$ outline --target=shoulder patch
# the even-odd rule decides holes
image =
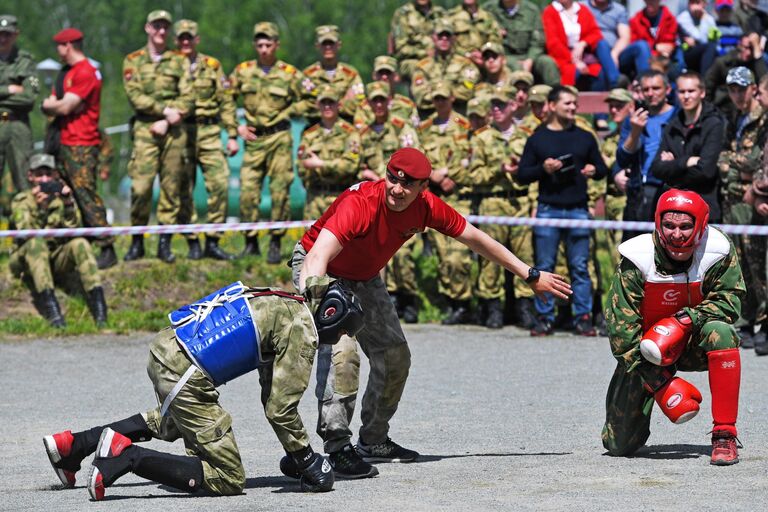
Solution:
[[[236,68],[237,70],[246,69],[255,65],[255,60],[250,60],[252,61],[245,61],[240,63]]]
[[[422,130],[430,128],[432,126],[433,122],[432,118],[428,118],[419,125],[417,129],[421,131]]]
[[[216,59],[212,57],[208,57],[206,60],[207,65],[211,68],[216,69],[220,68],[220,62]]]
[[[461,127],[468,130],[472,127],[468,120],[460,116],[455,116],[454,121]]]
[[[289,64],[281,62],[279,66],[279,68],[289,74],[295,74],[298,70],[293,66]]]
[[[396,93],[396,97],[400,102],[409,106],[415,107],[416,105],[414,101],[407,97]]]
[[[342,119],[339,119],[339,124],[341,128],[345,131],[349,133],[355,132],[356,131],[353,125]]]
[[[318,123],[317,123],[304,131],[305,135],[307,133],[311,133],[315,131],[319,128],[320,124]]]
[[[146,53],[144,49],[140,49],[140,50],[135,51],[127,55],[126,59],[132,59],[137,58],[142,56]]]
[[[347,75],[348,76],[355,76],[358,74],[355,70],[348,66],[340,63],[339,67],[343,73]]]
[[[404,127],[406,123],[401,119],[399,117],[393,116],[391,120],[391,122],[395,127],[400,128],[400,129]]]
[[[314,64],[306,68],[303,72],[306,75],[313,75],[322,69],[320,65],[317,63]]]
[[[489,125],[485,125],[475,131],[474,134],[474,135],[478,135],[488,130],[489,129]]]

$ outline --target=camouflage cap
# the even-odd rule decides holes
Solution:
[[[548,95],[552,88],[551,86],[543,84],[537,84],[532,87],[529,91],[528,101],[531,102],[546,103]]]
[[[340,39],[338,26],[334,25],[322,25],[315,28],[316,38],[316,43],[320,44],[325,41],[331,41],[334,43],[338,42]]]
[[[329,99],[335,102],[339,102],[339,94],[337,90],[332,86],[326,84],[320,88],[316,98],[318,102]]]
[[[633,99],[632,95],[627,89],[621,88],[613,88],[609,93],[604,102],[615,101],[624,103],[628,103],[634,100]]]
[[[277,26],[271,22],[259,22],[254,25],[253,33],[254,37],[261,35],[269,39],[276,40],[278,39],[279,33]]]
[[[482,55],[486,52],[491,52],[497,55],[504,55],[504,50],[503,46],[499,43],[493,42],[486,42],[480,49]]]
[[[29,164],[29,169],[34,170],[42,167],[46,167],[52,169],[56,169],[55,159],[52,155],[48,154],[41,153],[39,154],[35,154],[30,157]]]
[[[467,104],[467,116],[474,115],[478,116],[483,117],[487,116],[490,108],[488,96],[480,96],[471,99]]]
[[[562,86],[578,98],[579,94],[579,90],[573,85],[564,85]]]
[[[440,18],[435,21],[434,26],[434,34],[449,33],[454,35],[454,28],[453,24],[449,18]]]
[[[147,19],[147,23],[152,23],[156,21],[165,21],[172,25],[173,21],[171,14],[165,10],[153,10],[148,14]]]
[[[0,32],[9,32],[14,33],[18,32],[18,22],[16,17],[12,15],[4,14],[0,16]]]
[[[390,87],[388,83],[384,81],[375,81],[367,84],[366,89],[366,96],[368,100],[373,100],[374,98],[381,97],[389,98],[390,92]]]
[[[519,71],[514,71],[510,74],[509,83],[513,84],[517,84],[518,82],[522,82],[529,86],[533,86],[534,82],[534,77],[530,72],[522,70],[517,70]]]
[[[734,84],[742,87],[746,87],[755,83],[755,77],[751,70],[743,66],[738,66],[729,70],[726,79],[726,84],[730,85]]]
[[[394,73],[397,69],[397,59],[391,56],[385,55],[380,55],[375,58],[374,62],[373,71],[375,72],[381,70],[388,70]]]
[[[514,99],[517,93],[517,89],[513,86],[509,85],[501,85],[493,88],[488,97],[492,100],[497,100],[502,101],[506,103]]]
[[[441,97],[448,98],[452,97],[452,90],[451,85],[447,82],[442,80],[432,83],[430,98],[433,99],[436,97]]]
[[[187,19],[183,19],[178,21],[174,25],[174,31],[176,38],[185,33],[194,37],[198,35],[198,27],[197,23],[191,20]]]

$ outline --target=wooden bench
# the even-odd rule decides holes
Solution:
[[[605,100],[609,93],[607,92],[580,92],[578,100],[579,105],[577,113],[584,114],[607,113],[608,111],[607,104]]]

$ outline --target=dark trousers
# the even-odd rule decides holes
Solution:
[[[663,186],[659,185],[644,184],[638,188],[629,188],[627,191],[627,203],[624,212],[623,221],[654,222],[656,206],[659,198],[663,191]],[[624,230],[622,238],[622,242],[643,233],[643,231],[634,231]]]

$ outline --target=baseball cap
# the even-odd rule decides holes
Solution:
[[[452,95],[452,89],[449,83],[441,80],[434,83],[432,87],[432,91],[430,95],[432,99],[438,96],[446,98],[450,98]]]
[[[452,22],[447,18],[441,18],[436,20],[434,26],[434,34],[439,34],[447,32],[447,33],[454,34],[454,28]]]
[[[56,169],[55,159],[51,154],[42,154],[35,154],[30,157],[29,164],[29,168],[33,170],[38,168],[45,167],[52,169]]]
[[[277,39],[279,34],[277,26],[271,22],[259,22],[254,25],[253,33],[254,37],[261,35],[273,40]]]
[[[399,149],[391,156],[387,166],[387,170],[400,178],[407,176],[413,179],[422,180],[429,178],[432,170],[432,166],[429,160],[424,153],[417,149],[408,147]]]
[[[60,31],[52,37],[54,42],[63,44],[68,43],[75,41],[82,40],[84,36],[82,32],[75,28],[67,28]]]
[[[366,96],[369,100],[373,100],[374,98],[381,97],[388,98],[390,93],[390,88],[388,83],[383,81],[375,81],[367,84],[366,89]]]
[[[501,44],[494,42],[486,42],[481,48],[481,54],[486,52],[490,52],[494,53],[498,55],[504,55],[504,50]]]
[[[726,84],[730,85],[734,84],[742,87],[746,87],[755,83],[755,79],[753,73],[747,68],[743,66],[738,66],[729,70],[726,79]]]
[[[16,16],[5,14],[0,16],[0,32],[10,32],[14,33],[18,32],[18,22]]]
[[[321,43],[325,41],[330,41],[334,43],[338,42],[340,38],[338,26],[334,25],[322,25],[315,28],[316,38],[316,43]]]
[[[624,103],[628,103],[634,100],[631,94],[627,89],[621,88],[615,88],[610,91],[608,95],[604,101],[607,102],[612,101],[616,101]]]
[[[472,98],[467,104],[467,116],[474,115],[484,117],[488,114],[489,110],[489,105],[488,96],[483,96]]]
[[[186,33],[194,37],[198,35],[198,27],[197,23],[191,20],[187,19],[183,19],[176,22],[174,26],[174,32],[176,37]]]
[[[394,73],[397,69],[397,59],[393,57],[386,55],[380,55],[375,58],[373,68],[374,72],[381,70],[388,70]]]
[[[546,103],[548,95],[552,88],[551,86],[543,84],[537,84],[532,87],[529,91],[528,101],[531,102]]]
[[[494,87],[488,96],[492,100],[497,100],[502,101],[506,103],[513,99],[517,93],[517,89],[513,86],[505,84],[500,86]]]
[[[715,5],[715,9],[718,10],[725,8],[728,8],[733,9],[734,4],[733,0],[716,0]]]
[[[327,85],[322,86],[319,91],[317,97],[317,101],[321,101],[325,99],[329,99],[335,102],[339,102],[339,94],[333,86],[325,84]]]
[[[152,23],[156,21],[165,21],[170,24],[174,22],[171,15],[168,11],[164,10],[154,10],[149,13],[147,17],[147,23]]]
[[[514,71],[510,74],[509,83],[514,85],[519,82],[522,82],[526,84],[530,87],[534,84],[534,77],[530,72],[522,70],[517,70],[519,71]]]

